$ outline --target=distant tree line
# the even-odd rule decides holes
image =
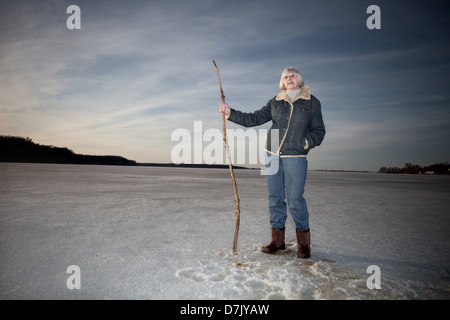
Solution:
[[[410,163],[406,163],[403,168],[393,167],[381,167],[378,172],[381,173],[396,173],[400,174],[404,173],[411,174],[450,174],[450,164],[446,163],[440,163],[422,167],[419,165],[414,165]]]
[[[103,156],[93,155],[85,155],[77,154],[67,148],[56,147],[52,146],[42,145],[33,142],[30,138],[26,138],[0,135],[0,162],[20,162],[43,163],[81,164],[121,165],[136,165],[136,162],[120,156],[107,155]]]

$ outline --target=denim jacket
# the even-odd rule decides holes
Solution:
[[[272,126],[267,136],[266,149],[270,153],[278,155],[282,157],[297,156],[306,156],[311,149],[320,145],[324,138],[325,134],[325,128],[322,117],[320,101],[311,94],[308,86],[304,85],[300,94],[292,103],[285,90],[281,91],[278,95],[270,100],[267,105],[252,113],[245,113],[231,108],[227,120],[246,127],[258,126],[272,120]],[[271,139],[277,135],[271,134],[278,129],[278,143],[272,143]]]

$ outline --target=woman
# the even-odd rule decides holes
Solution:
[[[310,94],[310,88],[306,86],[299,72],[290,66],[283,70],[280,81],[280,93],[268,102],[266,106],[252,113],[246,113],[230,108],[227,103],[220,103],[220,112],[225,113],[227,120],[246,127],[257,126],[272,120],[272,126],[268,134],[266,149],[272,161],[278,161],[278,169],[275,174],[266,175],[269,194],[270,219],[272,240],[269,245],[263,247],[262,251],[266,253],[275,253],[279,250],[285,249],[285,224],[287,217],[287,206],[296,225],[296,233],[298,244],[298,258],[310,258],[310,240],[309,217],[306,202],[303,196],[307,172],[307,161],[306,156],[311,149],[321,144],[325,135],[325,129],[321,112],[321,105],[318,99]],[[277,147],[273,147],[274,143],[270,140],[276,130],[278,135]]]

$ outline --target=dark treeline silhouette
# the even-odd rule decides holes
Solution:
[[[33,142],[30,138],[26,138],[11,136],[2,136],[0,138],[0,162],[19,162],[42,163],[82,164],[115,165],[136,165],[135,161],[119,156],[106,155],[104,156],[75,154],[73,151],[66,148],[42,145]]]
[[[446,163],[440,163],[422,167],[419,165],[414,165],[410,163],[406,163],[403,168],[393,167],[381,167],[378,172],[381,173],[396,173],[401,174],[405,173],[410,174],[450,174],[450,164]]]

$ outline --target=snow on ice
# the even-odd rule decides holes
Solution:
[[[261,254],[260,247],[270,241],[270,231],[265,177],[256,170],[235,170],[241,204],[241,225],[238,244],[238,255],[231,254],[235,222],[233,190],[228,170],[216,169],[57,165],[0,163],[0,299],[419,299],[448,299],[450,295],[449,204],[450,176],[391,175],[371,173],[309,172],[305,195],[310,213],[312,259],[300,260],[296,255],[295,227],[290,217],[286,226],[287,249],[275,255]],[[373,275],[370,266],[378,266],[380,289],[369,289],[368,282]],[[79,275],[79,289],[68,289],[67,282]],[[65,272],[70,265],[79,267],[77,275]]]

